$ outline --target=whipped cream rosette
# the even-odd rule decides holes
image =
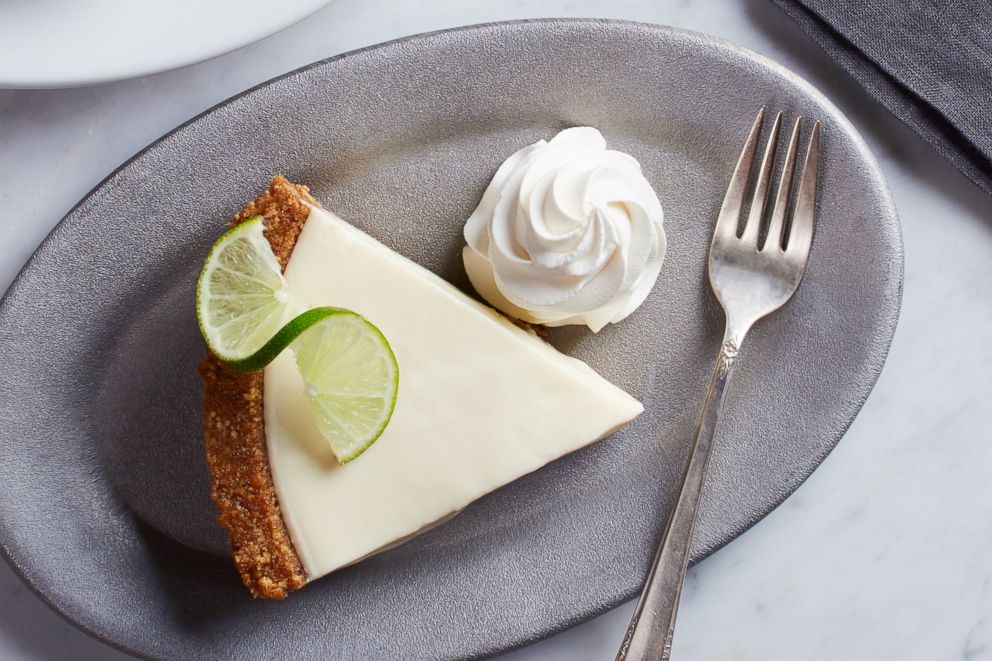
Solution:
[[[601,133],[590,126],[566,129],[549,141],[542,141],[517,151],[502,164],[464,228],[467,245],[463,253],[465,267],[474,287],[490,304],[509,315],[528,322],[553,326],[584,324],[594,331],[626,318],[646,299],[659,274],[666,250],[662,205],[634,157],[608,148]]]

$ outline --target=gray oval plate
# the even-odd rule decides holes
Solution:
[[[279,78],[221,105],[158,141],[114,173],[69,214],[39,249],[0,304],[0,347],[6,386],[0,405],[1,537],[7,559],[41,597],[81,628],[122,649],[146,656],[196,658],[452,658],[496,654],[575,624],[632,597],[640,585],[678,482],[721,332],[722,316],[708,288],[704,265],[709,236],[735,157],[759,104],[824,121],[825,142],[817,234],[806,278],[793,302],[755,329],[731,392],[694,544],[694,559],[710,553],[753,524],[795,490],[839,440],[876,381],[895,327],[901,294],[902,250],[896,214],[876,164],[854,129],[824,97],[789,72],[746,50],[697,34],[637,23],[550,20],[474,27],[410,38],[335,58]],[[203,351],[193,315],[194,280],[202,258],[224,222],[278,172],[310,185],[325,204],[395,249],[469,290],[459,257],[462,225],[502,158],[522,146],[578,123],[598,126],[613,146],[637,157],[665,205],[669,251],[660,280],[648,302],[633,317],[596,335],[577,329],[556,331],[551,340],[645,401],[646,412],[623,432],[523,479],[467,508],[453,521],[413,541],[321,580],[280,603],[251,600],[238,579],[214,522],[199,432],[199,384],[193,370]]]

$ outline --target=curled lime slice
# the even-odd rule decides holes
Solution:
[[[398,387],[399,372],[395,357],[386,339],[376,327],[355,312],[332,308],[316,308],[330,312],[297,338],[293,344],[297,365],[303,378],[309,403],[319,428],[340,463],[347,463],[361,454],[379,437],[390,420],[395,404]]]
[[[227,232],[214,245],[205,262],[197,287],[197,314],[200,328],[209,348],[226,366],[245,373],[261,370],[291,344],[318,427],[340,463],[346,463],[361,454],[380,436],[393,414],[398,386],[398,366],[389,344],[378,329],[355,312],[333,307],[317,307],[293,316],[298,307],[290,298],[287,282],[264,234],[263,217],[255,216]]]

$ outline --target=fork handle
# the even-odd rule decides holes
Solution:
[[[719,418],[728,384],[731,378],[740,342],[734,340],[728,332],[721,347],[697,428],[696,437],[682,481],[677,499],[622,645],[616,657],[617,661],[669,661],[678,606],[689,557],[689,552],[707,467]]]

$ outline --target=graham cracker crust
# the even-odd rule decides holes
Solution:
[[[203,418],[206,455],[212,481],[212,496],[217,506],[219,524],[228,530],[235,564],[251,594],[259,598],[281,599],[307,583],[307,575],[295,551],[280,511],[268,460],[263,412],[263,373],[239,373],[225,367],[209,354],[198,367],[204,386]],[[264,216],[264,234],[284,270],[310,211],[310,205],[318,205],[305,186],[293,184],[281,176],[275,176],[268,189],[239,212],[230,223],[232,227],[256,215]]]

